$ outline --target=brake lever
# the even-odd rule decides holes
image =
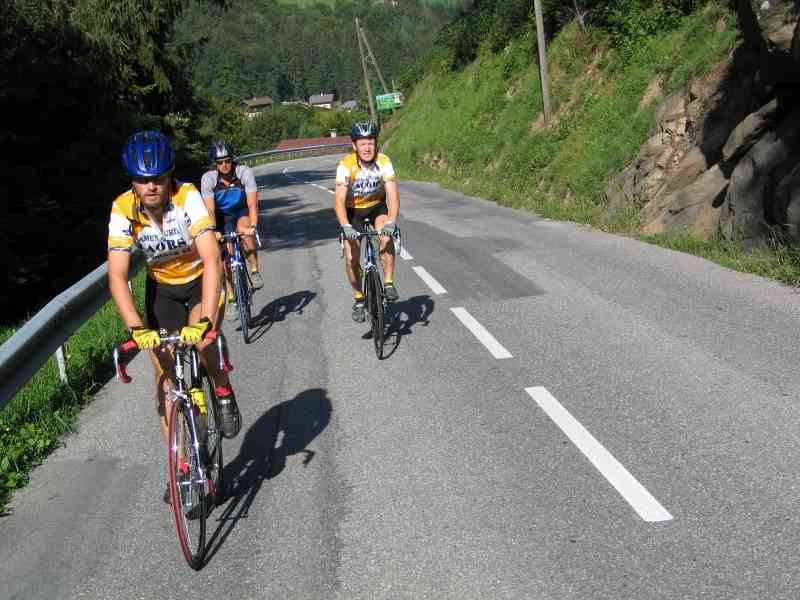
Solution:
[[[123,359],[124,355],[139,349],[135,341],[131,339],[124,342],[119,346],[115,346],[112,351],[113,360],[117,379],[126,384],[131,382],[132,378],[128,374]]]

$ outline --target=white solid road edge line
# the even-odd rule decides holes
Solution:
[[[463,307],[455,307],[450,309],[467,329],[487,348],[494,358],[499,359],[512,358],[512,354],[498,342],[496,338],[487,330]]]
[[[414,266],[412,269],[429,287],[434,293],[438,295],[447,293],[445,288],[428,273],[423,267],[419,266]]]
[[[402,259],[407,261],[412,260],[413,260],[413,256],[406,250],[404,246],[401,246],[401,248],[400,255]]]
[[[673,516],[638,482],[622,464],[618,461],[543,387],[530,387],[525,390],[632,507],[644,521],[659,522],[672,520]]]

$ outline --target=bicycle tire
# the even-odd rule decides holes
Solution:
[[[214,505],[219,506],[224,500],[224,464],[223,460],[221,422],[219,418],[219,412],[218,401],[216,397],[214,382],[204,367],[200,368],[200,378],[206,402],[206,410],[205,461],[208,477],[211,483],[211,495]]]
[[[196,450],[190,420],[186,413],[185,403],[177,399],[172,404],[169,431],[169,446],[168,457],[170,480],[171,504],[177,535],[182,553],[192,569],[199,570],[203,565],[205,553],[205,539],[207,511],[207,483],[204,477],[200,478],[201,468],[201,458]]]
[[[372,327],[372,334],[376,355],[378,359],[383,359],[383,349],[385,338],[383,291],[383,287],[379,271],[375,269],[370,271],[368,286],[370,290],[369,297],[369,305]]]
[[[236,286],[237,306],[239,313],[240,325],[245,345],[249,343],[249,330],[251,323],[251,315],[250,304],[251,300],[248,286],[247,277],[244,267],[240,267],[236,273]]]

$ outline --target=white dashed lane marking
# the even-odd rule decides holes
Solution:
[[[413,270],[428,286],[435,294],[439,295],[447,293],[446,289],[421,266],[414,266]]]
[[[334,194],[334,191],[324,186],[316,184],[309,184],[317,188],[327,192],[331,194]]]
[[[450,309],[466,328],[484,345],[494,358],[501,359],[512,358],[512,354],[507,349],[501,345],[495,337],[485,328],[463,307],[456,307]]]
[[[650,522],[660,522],[672,520],[673,516],[637,481],[625,467],[592,436],[544,387],[530,387],[525,390],[586,457],[624,498],[643,520]]]
[[[401,246],[400,255],[402,259],[407,261],[412,260],[413,260],[413,256],[408,252],[404,246]]]

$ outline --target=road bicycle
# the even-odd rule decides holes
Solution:
[[[160,349],[172,351],[175,361],[174,378],[167,398],[171,404],[165,409],[169,411],[168,445],[169,484],[172,510],[181,551],[190,566],[197,571],[203,566],[205,555],[206,521],[212,506],[221,504],[224,499],[224,484],[221,421],[214,383],[201,361],[196,347],[181,343],[179,335],[169,335],[162,330]],[[113,349],[113,357],[117,378],[125,384],[133,380],[127,373],[123,359],[139,347],[132,339]],[[211,331],[205,337],[216,340],[220,369],[227,372],[232,370],[222,332]]]
[[[245,344],[249,344],[249,330],[253,323],[252,316],[252,298],[255,291],[240,240],[245,234],[233,232],[221,236],[220,243],[230,243],[232,250],[227,255],[232,276],[242,334]],[[261,249],[261,241],[257,229],[255,235],[257,249]]]
[[[385,338],[385,318],[387,303],[384,291],[383,280],[377,258],[379,254],[380,234],[372,225],[368,219],[364,219],[364,230],[360,232],[358,237],[360,248],[362,279],[362,290],[364,294],[365,307],[370,317],[371,333],[377,358],[382,360]],[[393,241],[397,255],[399,255],[401,246],[401,235],[398,227],[393,237]],[[340,242],[344,255],[344,236],[340,233]]]

